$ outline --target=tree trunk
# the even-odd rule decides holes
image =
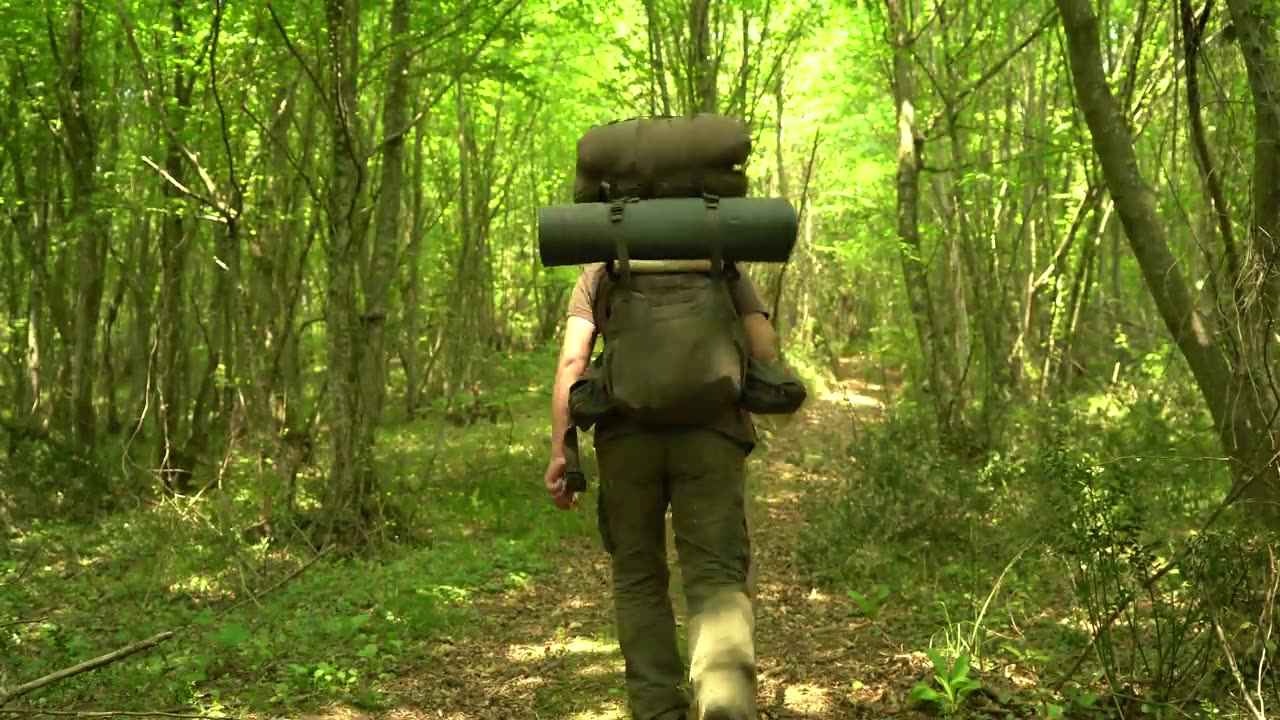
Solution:
[[[372,518],[370,501],[374,498],[372,458],[362,453],[361,442],[364,436],[358,351],[361,345],[355,282],[356,268],[362,254],[358,202],[363,193],[365,167],[359,141],[358,112],[359,0],[326,0],[328,39],[326,48],[330,95],[329,124],[332,152],[326,211],[328,226],[326,309],[325,313],[328,354],[328,417],[331,451],[329,487],[325,505],[331,531],[341,536],[349,530],[367,527]]]
[[[34,226],[38,221],[26,179],[26,157],[22,150],[20,114],[17,99],[21,92],[18,65],[10,64],[9,98],[5,108],[12,125],[4,137],[4,150],[11,166],[17,205],[13,218],[14,230],[22,256],[28,267],[26,328],[23,391],[16,394],[16,419],[35,418],[43,415],[41,377],[42,337],[45,298],[44,294],[47,251],[47,234]]]
[[[936,406],[939,430],[945,433],[951,426],[948,408],[949,389],[945,386],[939,353],[938,325],[931,299],[927,271],[921,248],[918,219],[920,162],[918,151],[923,142],[915,127],[915,94],[911,52],[911,32],[900,0],[885,0],[893,28],[893,86],[897,116],[898,138],[896,183],[897,189],[897,223],[899,250],[910,309],[919,339],[928,385],[927,391]]]
[[[1263,368],[1245,366],[1232,370],[1208,320],[1198,308],[1169,248],[1164,226],[1156,213],[1152,193],[1141,176],[1126,122],[1103,74],[1097,20],[1087,0],[1056,0],[1066,35],[1068,54],[1078,103],[1085,116],[1114,206],[1160,316],[1187,362],[1206,401],[1243,497],[1252,503],[1256,514],[1273,526],[1277,519],[1275,501],[1280,491],[1274,452],[1280,438],[1273,428],[1268,428],[1266,407],[1257,401],[1256,388],[1266,386],[1261,377]]]
[[[1250,224],[1250,258],[1243,270],[1242,284],[1260,290],[1245,309],[1241,337],[1250,362],[1260,374],[1265,370],[1265,394],[1269,399],[1268,413],[1272,412],[1280,396],[1280,377],[1275,377],[1280,367],[1274,336],[1280,310],[1280,40],[1277,36],[1277,17],[1275,4],[1267,0],[1226,0],[1245,65],[1253,102],[1255,129],[1253,149],[1252,190],[1252,216]]]
[[[186,64],[180,62],[174,67],[171,82],[172,110],[165,109],[168,126],[172,131],[166,150],[165,170],[174,180],[163,185],[165,212],[161,226],[159,253],[161,278],[157,329],[157,354],[155,387],[159,390],[155,405],[160,434],[156,448],[157,464],[167,489],[185,491],[190,467],[184,450],[186,426],[189,355],[192,345],[186,325],[188,300],[186,296],[187,255],[190,244],[184,210],[186,195],[174,185],[186,183],[186,166],[179,143],[191,105],[192,83],[187,77]],[[171,0],[171,29],[176,39],[186,33],[183,0]],[[181,40],[177,40],[175,52],[182,57]]]
[[[401,360],[406,380],[406,415],[410,420],[416,417],[421,395],[422,379],[420,358],[422,285],[421,258],[425,229],[424,154],[424,128],[421,123],[415,131],[412,188],[412,222],[404,261],[405,275],[402,293],[404,306],[403,335],[401,346]]]
[[[371,454],[374,443],[374,433],[381,420],[385,395],[387,355],[384,342],[395,256],[401,235],[400,230],[405,138],[407,134],[408,44],[401,41],[409,30],[411,11],[409,0],[392,0],[390,44],[394,47],[388,66],[383,108],[382,131],[388,138],[383,148],[380,189],[371,260],[364,282],[363,355],[361,359],[363,428],[365,434],[361,441],[362,453]]]
[[[59,105],[64,129],[65,147],[71,174],[71,217],[77,234],[75,284],[76,304],[73,329],[74,345],[71,360],[71,377],[72,431],[81,448],[92,449],[95,443],[94,381],[97,363],[96,341],[104,284],[104,270],[108,239],[108,223],[95,206],[97,161],[97,144],[89,115],[90,99],[86,90],[84,41],[85,25],[83,0],[71,0],[64,48],[63,69],[66,84]]]
[[[717,86],[717,79],[711,51],[711,0],[692,0],[690,7],[690,51],[691,55],[689,63],[693,105],[688,109],[692,112],[715,113],[718,107]]]
[[[1179,0],[1183,39],[1184,69],[1186,80],[1187,111],[1190,127],[1190,136],[1202,180],[1205,184],[1221,236],[1226,276],[1226,287],[1232,287],[1236,298],[1243,298],[1243,288],[1240,284],[1240,260],[1235,240],[1230,208],[1220,174],[1211,153],[1205,133],[1201,109],[1198,67],[1198,60],[1204,28],[1211,5],[1207,3],[1198,23],[1193,15],[1190,0]],[[1208,270],[1214,277],[1212,264]]]
[[[657,86],[661,101],[661,115],[671,115],[671,102],[666,77],[663,55],[663,34],[655,4],[655,0],[644,0],[647,24],[647,33],[652,69],[652,77]]]

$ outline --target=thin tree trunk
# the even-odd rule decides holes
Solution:
[[[359,141],[358,112],[359,5],[357,0],[327,0],[325,7],[328,33],[327,53],[330,101],[329,124],[332,152],[326,211],[328,223],[326,322],[328,349],[329,428],[331,449],[329,487],[326,503],[330,531],[343,533],[345,528],[365,528],[372,519],[373,482],[375,477],[372,458],[362,453],[361,442],[365,435],[362,425],[359,361],[361,330],[357,315],[356,268],[362,254],[358,203],[363,191],[365,167]]]
[[[186,183],[186,167],[179,142],[190,111],[193,83],[187,78],[186,63],[176,63],[171,76],[173,111],[166,109],[168,127],[172,129],[166,152],[165,170],[173,180],[162,185],[166,212],[161,227],[159,259],[161,274],[157,331],[158,345],[155,386],[159,392],[155,405],[161,435],[156,448],[158,464],[166,489],[185,491],[190,463],[185,451],[186,429],[184,422],[190,412],[187,403],[189,355],[192,343],[187,335],[186,310],[188,303],[186,286],[188,249],[193,239],[187,236],[186,213],[182,212],[187,197],[176,185]],[[170,0],[171,28],[176,38],[186,34],[183,0]],[[180,41],[175,44],[179,59],[183,55]]]
[[[465,372],[468,362],[468,347],[474,345],[476,338],[472,320],[476,304],[471,293],[478,279],[474,273],[473,255],[477,253],[473,218],[472,179],[475,161],[472,146],[463,78],[460,74],[456,79],[455,109],[457,126],[459,235],[460,245],[450,297],[449,309],[445,321],[453,328],[452,339],[463,341],[463,348],[449,354],[445,374],[442,379],[445,398],[451,403],[452,397],[466,381]]]
[[[718,105],[717,82],[711,45],[711,0],[692,0],[690,7],[690,57],[689,61],[692,104],[691,112],[715,113]]]
[[[95,446],[96,421],[94,405],[94,382],[97,364],[96,341],[104,284],[103,270],[105,263],[108,239],[108,223],[95,206],[97,162],[97,144],[89,115],[90,99],[86,86],[85,30],[85,9],[83,0],[71,0],[64,47],[63,70],[66,84],[60,102],[67,157],[71,172],[71,215],[78,238],[76,249],[76,309],[74,317],[74,345],[70,368],[71,374],[72,430],[81,447],[91,449]]]
[[[409,32],[411,9],[409,0],[392,0],[390,43],[393,48],[387,72],[382,124],[383,134],[392,134],[383,147],[379,200],[369,272],[364,281],[365,308],[362,320],[364,348],[361,360],[363,428],[362,451],[371,454],[374,443],[374,432],[381,420],[385,395],[387,354],[384,344],[394,261],[401,236],[400,228],[403,176],[405,127],[408,121],[407,103],[408,87],[408,45],[400,40]]]
[[[420,365],[422,281],[421,258],[425,227],[424,154],[424,127],[421,123],[415,131],[412,188],[412,223],[405,256],[405,275],[403,291],[404,315],[401,357],[406,379],[406,416],[411,419],[416,417],[421,397],[422,379]]]
[[[918,143],[922,143],[915,126],[915,89],[910,49],[911,35],[901,0],[885,0],[893,28],[893,86],[897,115],[898,137],[896,182],[897,188],[897,224],[900,255],[909,304],[919,341],[929,386],[928,391],[936,406],[939,431],[946,433],[951,425],[947,410],[949,390],[945,385],[938,350],[940,340],[920,240],[918,218],[920,161],[918,154]]]
[[[671,101],[667,83],[663,54],[663,34],[655,4],[655,0],[644,0],[647,24],[647,33],[652,64],[652,75],[659,91],[661,102],[661,110],[663,115],[671,115]]]
[[[33,204],[26,178],[26,160],[21,143],[18,98],[21,91],[18,65],[10,63],[9,96],[6,109],[12,125],[4,136],[5,144],[4,150],[11,166],[17,204],[12,221],[19,248],[28,269],[27,292],[27,321],[23,369],[25,390],[16,394],[16,420],[43,415],[41,378],[42,336],[44,318],[47,235],[34,226],[39,220],[39,214],[33,211]]]
[[[1190,127],[1190,134],[1197,164],[1209,195],[1212,210],[1220,231],[1226,268],[1226,285],[1233,288],[1238,299],[1243,297],[1243,287],[1239,285],[1240,273],[1240,263],[1229,206],[1220,176],[1206,139],[1201,109],[1198,67],[1198,58],[1205,25],[1212,5],[1211,1],[1206,4],[1198,21],[1194,18],[1189,0],[1179,0],[1179,6],[1183,37],[1184,69],[1186,80],[1187,110]]]
[[[1262,399],[1274,435],[1280,435],[1275,425],[1280,408],[1280,353],[1277,349],[1276,327],[1280,326],[1280,229],[1280,44],[1275,3],[1268,0],[1227,0],[1232,24],[1238,35],[1238,45],[1244,60],[1253,103],[1254,123],[1253,164],[1251,182],[1253,214],[1250,223],[1250,259],[1242,270],[1241,282],[1247,287],[1260,289],[1244,309],[1240,334],[1254,378],[1248,392]]]
[[[43,345],[47,361],[41,360],[45,371],[43,385],[48,389],[46,419],[50,427],[70,427],[71,407],[70,382],[75,345],[73,308],[75,285],[71,264],[75,248],[53,243],[53,229],[67,226],[63,170],[65,165],[61,144],[43,143],[37,146],[35,167],[36,183],[40,197],[42,221],[39,226],[39,243],[46,253],[44,293],[53,331],[48,342]]]
[[[151,366],[153,351],[153,299],[156,282],[155,259],[151,240],[152,224],[150,215],[144,215],[129,241],[128,264],[135,272],[128,287],[130,298],[130,334],[129,377],[131,405],[130,412],[131,424],[130,433],[143,432],[147,417],[154,417],[154,410],[150,407],[152,375]]]

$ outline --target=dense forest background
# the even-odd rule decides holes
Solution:
[[[775,717],[839,718],[923,713],[1095,717],[1264,716],[1277,701],[1275,532],[1280,448],[1280,6],[1266,0],[867,1],[719,0],[282,1],[0,0],[0,528],[0,714],[133,708],[210,716],[401,711],[404,717],[616,717],[620,674],[593,512],[555,513],[538,482],[549,446],[549,389],[573,268],[542,268],[537,257],[537,209],[570,201],[577,136],[593,124],[636,115],[716,112],[747,118],[754,133],[751,194],[787,197],[799,211],[801,235],[790,262],[749,268],[812,401],[797,419],[762,419],[762,448],[753,458],[761,584],[763,699]],[[142,652],[66,678],[48,674],[150,637]]]

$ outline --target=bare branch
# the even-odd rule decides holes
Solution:
[[[229,613],[252,602],[256,603],[260,598],[279,589],[301,575],[318,561],[327,555],[335,547],[331,545],[319,551],[302,565],[274,584],[246,600],[240,602],[228,607],[216,614],[220,617]]]
[[[321,205],[322,199],[311,178],[302,167],[289,148],[286,143],[280,141],[278,137],[242,102],[241,111],[264,133],[271,143],[279,149],[286,160],[306,185],[308,193],[314,202]],[[273,120],[273,124],[277,121]]]
[[[388,145],[398,140],[414,128],[439,101],[452,86],[454,81],[452,76],[438,92],[433,94],[415,116],[404,127],[385,136],[381,142],[367,155],[366,159],[371,158],[379,153]],[[468,56],[462,66],[463,70],[470,68],[479,56],[489,45],[497,31],[501,28],[507,17],[523,4],[523,0],[516,0],[496,20],[477,46]]]
[[[202,195],[186,186],[175,178],[166,170],[157,165],[152,159],[146,156],[141,156],[142,162],[152,168],[179,191],[183,194],[204,204],[220,212],[224,209],[221,205],[209,197]]]
[[[223,20],[226,8],[226,0],[217,0],[212,26],[209,55],[210,67],[210,87],[220,118],[221,132],[228,169],[228,178],[231,185],[233,203],[237,206],[230,210],[236,215],[240,213],[243,191],[236,173],[235,159],[231,146],[229,124],[225,107],[218,89],[217,74],[217,54]]]
[[[131,644],[112,652],[20,685],[0,695],[0,705],[50,684],[115,662],[164,642],[174,636],[174,631],[165,631],[148,639]]]
[[[125,37],[135,59],[136,71],[142,84],[152,99],[152,104],[163,124],[166,135],[199,176],[206,189],[207,197],[202,197],[176,183],[171,177],[167,178],[183,192],[206,203],[228,222],[235,221],[234,212],[223,202],[210,199],[218,196],[217,186],[200,162],[198,156],[189,149],[180,139],[169,121],[168,115],[159,104],[160,95],[155,89],[146,68],[144,57],[137,42],[132,21],[122,0],[117,0],[117,14],[125,31]]]
[[[1080,668],[1096,644],[1104,629],[1109,628],[1135,601],[1137,597],[1136,593],[1123,598],[1114,611],[1093,632],[1088,643],[1069,668],[1050,686],[1054,692],[1060,692]],[[1280,460],[1280,452],[1277,452],[1262,468],[1235,486],[1223,500],[1206,518],[1199,526],[1196,534],[1201,534],[1213,526],[1224,512],[1243,496],[1253,483],[1264,480],[1265,469]],[[1191,547],[1187,546],[1173,558],[1164,564],[1143,582],[1141,589],[1145,591],[1153,587],[1186,559]]]
[[[196,720],[214,720],[220,716],[196,714],[184,714],[165,711],[64,711],[37,709],[14,709],[0,708],[0,713],[16,715],[39,715],[63,717],[94,717],[98,718],[115,717],[145,717],[184,718]]]
[[[22,568],[19,572],[16,578],[12,578],[4,582],[0,582],[0,587],[13,583],[18,583],[25,579],[32,566],[34,561],[42,547],[41,545],[33,548]]]
[[[925,125],[924,136],[932,136],[934,130],[945,115],[957,113],[968,97],[983,87],[994,78],[1016,57],[1042,34],[1048,28],[1055,23],[1058,17],[1057,8],[1051,8],[1041,19],[1035,28],[1020,42],[993,63],[975,80],[962,89],[953,98],[948,98],[937,86],[925,63],[919,63],[929,77],[943,102],[943,108],[933,115]]]
[[[1010,50],[992,65],[977,79],[960,92],[954,100],[954,104],[961,105],[967,97],[981,88],[1004,69],[1007,64],[1033,42],[1049,27],[1056,22],[1058,14],[1056,9],[1051,9],[1043,17],[1035,29],[1025,37],[1023,41]]]
[[[47,618],[42,617],[38,618],[25,620],[19,620],[0,623],[0,629],[22,625],[35,624],[42,622]]]

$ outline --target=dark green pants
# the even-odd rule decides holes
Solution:
[[[669,505],[689,616],[689,673],[698,715],[716,707],[726,720],[755,720],[754,617],[747,590],[750,550],[745,507],[745,449],[724,436],[708,430],[659,433],[637,432],[599,440],[596,453],[601,477],[600,528],[605,547],[611,556],[614,600],[620,643],[625,662],[627,691],[633,720],[685,720],[691,703],[680,687],[686,676],[677,644],[666,557],[665,515]]]

